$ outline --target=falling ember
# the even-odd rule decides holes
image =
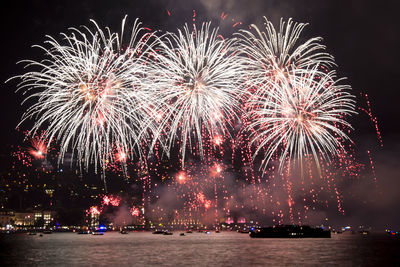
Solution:
[[[117,153],[116,156],[116,160],[120,162],[126,162],[127,158],[127,154],[125,152],[121,151]]]
[[[219,165],[217,165],[216,168],[217,173],[220,173],[222,170],[221,166]]]
[[[32,147],[34,148],[29,149],[29,153],[34,157],[37,159],[44,159],[45,155],[47,154],[47,150],[46,146],[43,141],[39,140],[38,138],[34,138],[32,141]]]
[[[205,209],[209,209],[211,206],[211,201],[210,200],[206,200],[204,204],[204,207]]]
[[[119,206],[120,202],[120,199],[118,198],[112,198],[110,202],[112,206]]]
[[[119,197],[115,197],[111,195],[109,196],[105,195],[103,198],[102,204],[106,206],[109,205],[115,206],[116,207],[120,205],[120,203],[121,199]]]
[[[134,207],[132,207],[130,211],[132,216],[136,216],[135,217],[139,216],[140,212],[138,208]]]
[[[370,102],[367,94],[361,96],[365,96],[367,108],[365,108],[359,107],[360,110],[366,113],[369,117],[371,121],[374,125],[376,132],[377,137],[381,147],[383,147],[383,143],[382,136],[380,130],[378,126],[378,122],[377,117],[373,115]]]
[[[242,24],[242,22],[237,22],[232,26],[235,27]]]
[[[186,176],[184,172],[179,172],[177,177],[178,183],[185,183],[186,179]]]
[[[376,186],[378,185],[377,180],[377,178],[374,164],[371,154],[369,150],[367,150],[367,152],[369,159],[372,172],[373,176],[373,179]]]
[[[89,214],[97,215],[101,214],[100,213],[99,209],[95,206],[93,206],[91,207],[89,212],[91,213]]]
[[[43,159],[44,157],[44,153],[40,150],[31,150],[30,153],[31,155],[38,159]]]
[[[110,203],[110,198],[108,196],[104,196],[103,199],[103,205],[109,205]]]
[[[205,197],[203,193],[201,192],[200,192],[195,196],[197,197],[197,201],[200,203],[204,203],[205,201]]]
[[[216,176],[220,175],[223,170],[222,166],[219,164],[214,164],[216,165],[212,166],[211,171],[211,176],[215,177]]]
[[[214,139],[214,141],[215,145],[220,146],[223,142],[223,140],[221,136],[216,136]]]

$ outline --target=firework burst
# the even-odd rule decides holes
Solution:
[[[36,69],[16,77],[22,79],[18,90],[23,90],[27,96],[24,102],[33,103],[23,116],[21,123],[29,119],[34,119],[35,123],[30,132],[32,136],[40,129],[45,129],[49,143],[56,142],[61,144],[60,153],[60,162],[62,162],[66,152],[71,151],[73,158],[77,159],[79,166],[87,171],[90,164],[94,164],[95,171],[100,167],[104,172],[105,162],[115,161],[113,150],[115,146],[128,157],[140,151],[140,143],[150,126],[148,115],[150,106],[148,96],[150,84],[147,79],[148,67],[146,63],[148,52],[151,46],[148,41],[152,34],[144,34],[139,22],[135,21],[129,41],[126,46],[122,46],[125,18],[122,23],[122,31],[120,36],[115,33],[111,33],[109,29],[103,30],[93,21],[95,32],[84,26],[83,32],[73,27],[68,34],[61,33],[62,38],[60,42],[49,36],[44,46],[36,46],[44,51],[47,59],[39,62],[30,60],[23,61],[27,67]]]
[[[44,159],[46,154],[47,154],[47,147],[44,141],[42,140],[37,136],[36,136],[31,140],[32,148],[29,149],[29,152],[34,158],[39,159]]]
[[[344,118],[354,112],[354,97],[350,94],[351,86],[340,84],[343,79],[337,79],[335,71],[324,73],[318,70],[319,66],[317,65],[304,71],[291,74],[279,83],[272,81],[268,84],[269,90],[265,95],[254,97],[248,103],[250,108],[247,128],[251,131],[250,138],[252,143],[257,143],[256,154],[265,147],[264,168],[275,152],[280,153],[280,167],[288,159],[301,159],[308,154],[312,154],[317,164],[319,155],[327,159],[329,155],[337,155],[338,148],[342,148],[341,141],[349,139],[344,130],[352,127]]]
[[[300,159],[311,152],[318,166],[318,154],[325,158],[337,154],[337,149],[342,146],[341,141],[348,138],[343,128],[352,128],[345,120],[345,116],[354,112],[354,100],[350,92],[350,86],[340,84],[343,79],[337,79],[336,73],[329,69],[335,66],[333,57],[325,51],[325,46],[321,44],[322,38],[316,37],[300,42],[300,37],[307,24],[301,23],[294,23],[290,18],[287,23],[281,19],[279,30],[276,30],[273,24],[265,18],[265,33],[252,24],[251,26],[255,32],[242,30],[240,34],[242,42],[242,49],[247,56],[249,69],[246,84],[248,89],[245,118],[247,125],[246,129],[250,131],[250,143],[257,144],[255,155],[264,149],[264,169],[275,153],[280,155],[280,170],[285,160]]]
[[[201,29],[191,31],[187,25],[176,34],[172,33],[166,34],[160,42],[160,51],[156,59],[155,73],[160,103],[162,118],[160,122],[160,135],[166,136],[168,149],[180,138],[181,142],[182,165],[184,165],[185,152],[187,145],[191,150],[195,143],[198,147],[198,154],[203,158],[203,134],[211,138],[229,133],[228,129],[236,117],[239,110],[240,83],[243,58],[237,55],[236,39],[223,39],[218,33],[218,29],[210,29],[210,23],[203,23]]]
[[[276,30],[273,24],[264,16],[265,22],[264,22],[266,32],[262,32],[256,25],[250,25],[255,32],[243,30],[238,34],[241,38],[242,45],[241,49],[249,58],[248,65],[250,69],[248,74],[250,78],[250,83],[253,85],[257,84],[259,86],[265,84],[265,80],[274,80],[278,78],[284,78],[298,70],[306,70],[313,66],[318,65],[324,67],[330,67],[335,66],[334,60],[332,56],[325,52],[325,46],[321,44],[322,38],[316,37],[309,39],[302,43],[298,42],[303,30],[309,24],[301,23],[294,23],[290,18],[287,23],[281,19],[279,31]]]

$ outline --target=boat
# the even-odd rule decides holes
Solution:
[[[250,232],[250,237],[255,238],[330,238],[332,233],[321,228],[313,228],[309,226],[289,225],[285,225],[283,226],[278,226],[263,228],[259,228],[254,230]]]
[[[105,233],[103,231],[95,230],[96,231],[92,231],[92,235],[102,235]]]
[[[400,234],[400,232],[399,231],[391,230],[386,230],[386,233],[390,235],[391,236],[399,236]]]
[[[191,233],[189,234],[194,233],[190,230],[187,230],[189,231],[186,231],[186,233]]]
[[[164,231],[160,230],[155,230],[157,231],[152,232],[152,234],[164,234]]]

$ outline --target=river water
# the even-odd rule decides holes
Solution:
[[[148,233],[131,233],[124,235],[114,232],[107,232],[103,236],[79,235],[72,233],[56,233],[40,236],[29,236],[25,234],[14,234],[0,237],[0,266],[293,266],[297,265],[306,266],[400,266],[400,238],[388,236],[383,234],[373,234],[365,236],[348,234],[332,235],[332,239],[252,239],[248,235],[234,232],[226,232],[206,234],[202,233],[196,233],[179,236],[179,232],[175,232],[173,236],[155,235]]]

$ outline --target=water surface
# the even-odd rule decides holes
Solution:
[[[332,239],[252,239],[246,234],[231,232],[212,233],[208,235],[203,233],[196,233],[179,236],[179,232],[175,232],[173,236],[155,235],[148,233],[131,233],[124,235],[114,232],[107,232],[103,236],[79,235],[72,233],[56,233],[40,236],[29,236],[25,234],[14,234],[0,237],[0,258],[4,266],[151,266],[292,266],[296,265],[307,266],[400,266],[400,238],[374,234],[365,236],[348,234],[332,235]]]

